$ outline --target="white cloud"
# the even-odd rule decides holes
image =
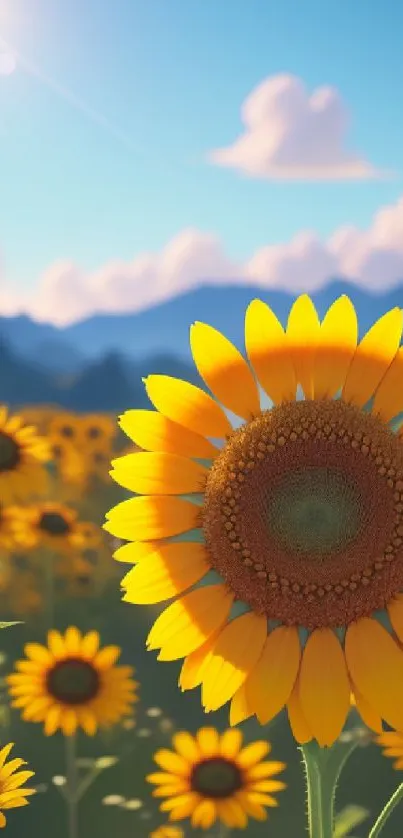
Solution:
[[[62,324],[70,322],[97,311],[126,312],[140,310],[208,282],[212,284],[227,282],[251,283],[266,289],[275,289],[298,293],[303,291],[314,292],[333,279],[347,279],[375,293],[381,293],[403,282],[403,198],[394,204],[380,209],[366,231],[351,227],[338,228],[328,240],[321,240],[314,232],[302,231],[287,243],[264,246],[255,252],[242,264],[232,260],[217,237],[197,230],[184,230],[168,243],[161,252],[140,254],[129,263],[117,262],[108,264],[88,275],[73,263],[64,261],[53,264],[41,278],[31,297],[18,297],[3,285],[0,291],[0,312],[6,314],[25,310],[37,319]]]
[[[17,64],[17,57],[15,53],[9,49],[5,49],[0,47],[0,75],[10,75],[16,70]]]
[[[386,176],[362,156],[347,148],[346,141],[349,120],[346,106],[338,91],[334,87],[318,87],[310,96],[300,78],[287,74],[281,74],[267,78],[252,91],[241,106],[241,118],[244,125],[244,132],[228,146],[213,150],[209,155],[210,161],[220,166],[231,168],[249,176],[267,179],[288,180],[364,180]]]

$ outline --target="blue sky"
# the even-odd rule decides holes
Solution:
[[[369,8],[368,0],[280,0],[35,0],[1,0],[0,36],[15,46],[25,59],[60,86],[71,91],[128,138],[130,147],[93,121],[20,64],[13,76],[0,77],[0,150],[1,158],[0,249],[8,282],[16,289],[33,288],[41,273],[57,259],[71,259],[89,272],[112,259],[130,260],[143,250],[160,250],[172,237],[188,226],[218,234],[232,258],[242,260],[264,245],[285,241],[306,227],[324,236],[346,223],[366,227],[380,207],[395,202],[402,192],[401,177],[386,181],[323,183],[283,183],[244,179],[233,171],[208,165],[204,156],[209,149],[229,144],[240,131],[240,105],[250,91],[267,76],[283,72],[297,74],[310,89],[326,84],[337,86],[351,112],[350,144],[377,166],[403,172],[401,81],[403,70],[401,44],[403,6],[372,0]]]

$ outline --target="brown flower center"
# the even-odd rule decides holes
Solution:
[[[13,438],[3,431],[0,431],[0,472],[9,471],[13,470],[18,464],[20,460],[20,448],[17,442]]]
[[[192,790],[206,797],[221,799],[233,796],[243,785],[242,775],[238,766],[231,761],[221,757],[213,757],[201,761],[194,766],[190,780]]]
[[[66,520],[62,514],[54,512],[44,512],[41,516],[38,527],[49,535],[59,536],[67,534],[70,530],[70,523]]]
[[[100,680],[99,673],[91,663],[78,658],[70,658],[56,663],[49,671],[47,677],[47,688],[49,693],[58,701],[72,706],[86,703],[95,698],[98,693],[100,686]]]
[[[212,565],[223,577],[236,596],[257,612],[289,624],[302,625],[309,629],[321,626],[340,626],[383,607],[403,585],[403,446],[399,438],[376,417],[341,401],[322,400],[286,403],[264,413],[233,433],[212,467],[207,482],[202,518],[204,533]]]

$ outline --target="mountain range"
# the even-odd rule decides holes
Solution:
[[[0,318],[0,399],[12,406],[43,403],[60,405],[74,410],[117,411],[133,406],[144,407],[149,405],[141,379],[154,371],[201,383],[192,362],[189,346],[189,325],[196,320],[207,322],[219,329],[239,347],[243,348],[244,312],[251,299],[258,297],[271,305],[279,318],[284,324],[295,296],[284,292],[265,290],[253,285],[216,285],[208,284],[138,312],[118,314],[97,314],[62,328],[35,321],[26,315]],[[345,293],[351,298],[358,312],[361,333],[367,330],[374,321],[386,311],[396,306],[403,307],[403,285],[385,293],[375,295],[353,284],[336,281],[311,295],[321,317],[339,295]]]

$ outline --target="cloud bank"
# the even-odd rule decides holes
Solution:
[[[244,132],[228,146],[211,151],[208,156],[213,164],[234,169],[250,177],[281,180],[367,180],[386,176],[363,157],[347,147],[346,139],[349,123],[348,110],[339,92],[333,87],[325,86],[317,88],[310,96],[300,78],[287,74],[281,74],[267,78],[252,91],[241,106],[241,119],[244,125]]]
[[[374,292],[382,293],[403,282],[403,197],[394,204],[380,209],[366,231],[352,226],[339,228],[326,240],[321,240],[314,232],[302,231],[287,243],[269,245],[258,249],[243,265],[230,258],[218,237],[195,229],[184,230],[169,242],[161,252],[140,254],[130,262],[115,262],[107,264],[88,275],[72,262],[62,261],[54,264],[45,272],[31,296],[18,296],[2,281],[0,293],[0,313],[9,314],[26,311],[36,319],[63,325],[97,311],[124,312],[140,310],[208,282],[254,283],[265,289],[278,289],[292,292],[314,292],[335,278],[349,280]]]

